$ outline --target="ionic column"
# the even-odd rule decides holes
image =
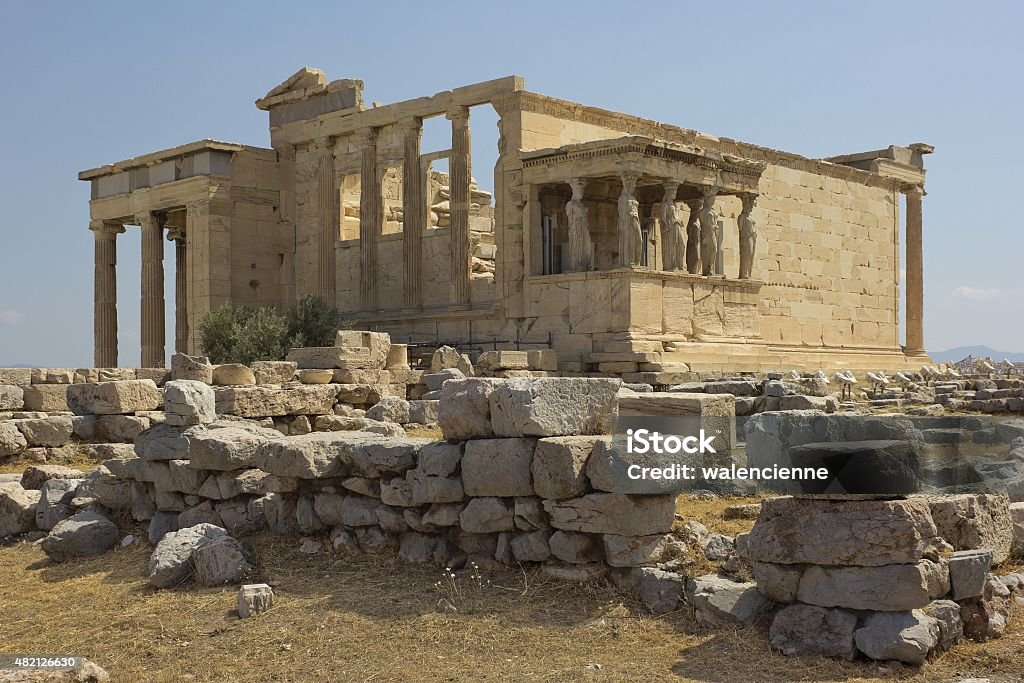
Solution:
[[[141,296],[141,367],[165,367],[165,313],[163,251],[163,230],[156,216],[151,211],[136,215],[136,220],[141,227],[142,237]]]
[[[339,223],[338,190],[335,177],[333,143],[330,138],[320,138],[315,143],[319,150],[318,167],[319,207],[318,291],[321,298],[331,306],[335,304],[335,242],[339,234]]]
[[[359,245],[360,249],[360,305],[362,311],[373,311],[377,309],[377,293],[376,286],[378,238],[382,233],[383,213],[381,187],[377,166],[377,130],[372,128],[366,128],[356,134],[356,142],[360,148],[361,156]]]
[[[118,360],[116,276],[116,236],[126,230],[122,225],[96,220],[90,222],[89,229],[94,233],[94,366],[103,368],[108,367],[117,367]]]
[[[925,193],[922,186],[911,186],[905,190],[907,208],[906,213],[906,343],[905,348],[907,353],[924,353],[925,349],[923,335],[923,311],[924,305],[923,282],[922,205],[922,200]]]
[[[186,234],[183,226],[176,226],[168,230],[167,239],[174,242],[175,248],[175,353],[188,353],[188,336],[189,326],[188,321],[187,262]]]
[[[403,205],[403,305],[409,309],[422,307],[422,240],[426,217],[426,210],[423,177],[421,170],[421,148],[422,126],[421,120],[414,117],[401,122],[404,138],[403,179],[402,189]]]
[[[452,143],[449,163],[450,181],[450,203],[451,285],[450,304],[460,307],[468,306],[470,302],[470,229],[469,224],[471,161],[471,143],[469,125],[469,109],[463,105],[449,111],[446,116],[452,123]]]
[[[618,257],[618,267],[629,267],[639,265],[642,256],[643,240],[640,226],[639,205],[634,196],[635,187],[640,174],[634,171],[625,171],[621,173],[622,190],[618,202],[618,216],[617,227],[619,252]]]

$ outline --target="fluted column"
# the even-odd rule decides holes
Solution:
[[[923,334],[923,311],[924,305],[923,282],[923,239],[922,200],[925,193],[922,186],[912,186],[905,190],[906,202],[906,353],[924,353],[925,349]]]
[[[97,220],[90,222],[89,229],[94,233],[94,366],[99,367],[117,367],[118,360],[116,274],[116,236],[126,230],[122,225]]]
[[[175,243],[175,345],[174,349],[176,353],[188,353],[188,326],[187,257],[186,234],[184,227],[176,226],[168,230],[167,239]]]
[[[421,170],[421,148],[422,126],[421,119],[411,118],[401,122],[404,139],[403,176],[402,192],[403,202],[403,305],[407,308],[422,308],[422,240],[426,215],[423,178]]]
[[[163,251],[163,230],[156,216],[151,211],[136,215],[136,220],[140,226],[142,235],[141,298],[141,367],[165,367],[165,313]]]
[[[377,130],[372,128],[366,128],[356,134],[356,143],[360,146],[361,158],[359,243],[360,249],[360,306],[362,311],[375,311],[378,306],[376,280],[378,257],[378,239],[382,232],[383,208],[380,178],[377,167]]]
[[[319,204],[318,289],[319,296],[332,307],[335,302],[335,243],[339,235],[339,224],[338,189],[335,176],[333,142],[330,138],[320,138],[315,143],[319,151],[318,164]]]
[[[469,107],[461,106],[449,111],[446,116],[452,123],[452,143],[449,163],[450,181],[450,201],[451,285],[450,304],[457,307],[467,307],[470,302],[470,229],[469,224],[471,161],[471,142],[469,126]]]

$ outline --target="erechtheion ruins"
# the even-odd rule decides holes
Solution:
[[[925,143],[817,160],[528,92],[521,77],[512,76],[388,105],[364,107],[361,80],[328,80],[322,71],[305,67],[255,103],[269,114],[271,149],[205,140],[84,171],[78,177],[91,183],[90,224],[95,240],[95,366],[117,367],[116,237],[130,225],[142,228],[142,366],[164,366],[167,341],[164,327],[163,238],[177,244],[176,351],[199,352],[197,324],[203,314],[225,302],[286,307],[309,293],[333,302],[357,328],[387,331],[398,342],[557,350],[559,372],[596,371],[659,384],[653,374],[685,367],[694,371],[919,367],[925,357],[922,324],[922,209]],[[479,190],[471,175],[471,110],[489,104],[500,117],[493,195]],[[451,122],[451,148],[428,154],[421,149],[423,121],[441,115]],[[899,328],[901,223],[906,223],[906,344]],[[448,173],[431,169],[447,158]]]

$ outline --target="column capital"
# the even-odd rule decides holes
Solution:
[[[394,123],[393,126],[400,131],[407,135],[418,133],[422,131],[422,118],[414,116],[410,116],[401,119]]]
[[[209,215],[210,207],[210,200],[208,199],[190,201],[186,205],[187,217],[192,217]]]
[[[282,144],[275,148],[278,154],[279,160],[294,160],[296,151],[295,145],[291,144]]]
[[[352,134],[351,141],[360,148],[375,147],[377,140],[377,129],[373,127],[367,127],[356,130]]]
[[[322,136],[314,138],[312,148],[322,154],[327,153],[333,154],[334,148],[334,138],[330,136]]]
[[[156,214],[150,211],[135,213],[135,221],[142,227],[150,227],[159,226],[159,220]]]
[[[184,227],[175,227],[168,229],[166,237],[168,241],[181,242],[185,241],[186,237],[186,233]]]
[[[457,105],[449,109],[444,117],[452,122],[464,125],[468,123],[470,115],[469,107],[464,105]]]
[[[917,184],[907,185],[902,187],[902,192],[909,197],[910,196],[914,196],[918,198],[921,198],[927,194],[924,189],[923,185]]]
[[[115,239],[117,234],[125,233],[125,228],[122,224],[100,220],[90,220],[89,225],[89,230],[93,232],[96,239]]]
[[[748,213],[753,210],[759,197],[758,193],[742,193],[740,197],[742,205],[742,212]]]

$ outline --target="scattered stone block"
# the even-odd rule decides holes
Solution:
[[[976,550],[956,551],[948,558],[952,600],[957,601],[982,595],[990,567],[992,563],[992,550]]]
[[[257,385],[281,385],[293,380],[297,369],[297,363],[286,361],[256,361],[251,364],[251,368]]]
[[[47,481],[58,479],[67,480],[80,480],[84,475],[82,471],[66,466],[46,464],[39,464],[27,467],[21,476],[21,486],[27,490],[40,490]]]
[[[21,453],[28,448],[28,443],[25,437],[15,423],[8,421],[0,421],[0,459]]]
[[[246,618],[260,614],[270,609],[273,604],[274,596],[272,588],[266,584],[243,584],[237,593],[236,606],[237,612],[240,618]]]
[[[688,551],[686,544],[670,535],[658,534],[643,536],[626,536],[610,534],[603,534],[602,538],[605,560],[612,567],[632,567],[657,564],[684,557]]]
[[[28,533],[35,529],[35,513],[37,505],[41,497],[41,492],[34,490],[25,490],[17,481],[7,483],[0,483],[0,538]]]
[[[445,383],[441,391],[438,422],[445,438],[449,440],[460,440],[494,437],[494,432],[491,426],[490,398],[495,386],[494,380],[474,378]]]
[[[164,394],[166,421],[168,425],[178,427],[213,423],[216,419],[215,405],[216,401],[214,392],[208,384],[194,380],[173,380],[164,385]]]
[[[117,526],[104,516],[94,512],[84,511],[58,522],[43,541],[40,548],[55,562],[62,562],[78,557],[97,555],[104,553],[116,546],[120,538]]]
[[[752,572],[758,590],[770,600],[777,603],[786,604],[796,601],[798,589],[803,570],[800,566],[759,562],[752,562]]]
[[[402,424],[406,424],[412,421],[410,417],[410,403],[403,398],[390,396],[382,398],[378,403],[366,411],[366,417],[369,419]]]
[[[207,357],[201,356],[191,356],[181,353],[175,353],[171,360],[171,380],[192,380],[209,384],[213,384],[213,366]]]
[[[245,365],[236,363],[216,365],[213,371],[213,384],[221,386],[248,385],[256,385],[256,380],[253,371]]]

